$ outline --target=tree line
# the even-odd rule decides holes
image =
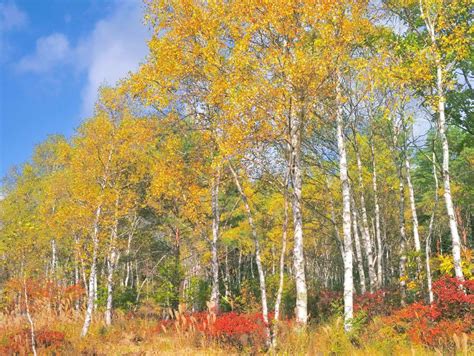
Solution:
[[[216,310],[244,309],[257,305],[267,325],[268,343],[276,344],[278,319],[292,316],[301,327],[318,316],[312,305],[317,291],[329,289],[343,292],[345,330],[352,329],[354,295],[396,287],[402,305],[420,297],[433,301],[432,278],[441,272],[454,274],[459,280],[472,277],[474,170],[472,3],[466,0],[301,1],[155,1],[145,2],[145,21],[152,31],[147,58],[139,69],[113,87],[101,88],[93,117],[86,119],[71,138],[52,136],[36,148],[31,160],[5,177],[0,215],[2,270],[0,277],[3,291],[8,280],[34,278],[83,287],[83,296],[76,308],[84,312],[83,337],[100,308],[107,326],[113,322],[114,309],[132,307],[148,299],[173,309],[183,302],[198,311],[210,307]],[[432,126],[421,137],[416,127],[423,118]]]

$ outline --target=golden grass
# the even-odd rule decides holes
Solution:
[[[48,310],[35,314],[35,325],[37,329],[46,328],[64,333],[66,342],[59,354],[64,355],[222,355],[255,354],[253,349],[238,350],[229,346],[205,340],[195,333],[181,332],[172,328],[164,334],[157,329],[158,322],[152,319],[138,318],[127,319],[122,315],[118,314],[112,326],[106,327],[101,320],[102,315],[98,313],[88,335],[84,338],[79,337],[82,324],[82,314],[76,313],[52,317]],[[439,350],[430,350],[417,345],[410,344],[406,338],[385,332],[383,325],[373,322],[370,326],[370,332],[360,332],[349,336],[343,332],[342,319],[336,318],[328,324],[311,328],[306,331],[281,330],[277,349],[267,352],[272,355],[375,355],[411,355],[440,355],[447,354]],[[0,340],[6,341],[1,337],[29,327],[23,316],[0,314]],[[455,336],[456,355],[467,355],[474,354],[472,340],[467,340],[465,336]],[[39,349],[39,355],[52,353]]]

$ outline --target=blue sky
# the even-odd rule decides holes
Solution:
[[[103,84],[113,84],[129,72],[135,70],[144,59],[147,52],[146,41],[150,34],[142,22],[143,3],[139,0],[0,0],[0,176],[4,176],[12,166],[21,164],[30,158],[35,145],[46,139],[49,134],[63,134],[69,137],[79,124],[92,113],[98,87]]]

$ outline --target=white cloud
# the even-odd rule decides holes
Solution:
[[[91,33],[78,40],[77,45],[72,46],[65,34],[57,33],[37,39],[35,52],[22,58],[17,66],[20,71],[42,74],[51,74],[61,66],[68,65],[70,69],[86,75],[86,83],[82,90],[82,97],[81,116],[88,116],[92,114],[97,96],[97,90],[102,85],[113,85],[120,79],[124,77],[131,71],[136,70],[147,54],[147,38],[151,35],[142,22],[143,15],[141,6],[142,2],[138,0],[129,1],[117,0],[111,14],[96,22]]]
[[[82,115],[89,115],[93,112],[94,104],[97,98],[97,91],[100,86],[106,84],[113,85],[131,71],[136,70],[147,54],[147,45],[146,41],[149,36],[149,32],[142,22],[143,15],[140,1],[120,1],[111,15],[97,22],[91,34],[81,40],[77,48],[77,52],[80,66],[87,71],[87,83],[83,90]]]
[[[25,13],[18,8],[15,3],[0,3],[0,29],[3,33],[3,31],[7,31],[20,29],[25,27],[28,21],[28,17],[26,13]]]
[[[33,54],[23,57],[18,64],[17,68],[23,72],[27,72],[42,73],[47,72],[55,67],[59,64],[62,64],[68,60],[69,60],[71,53],[71,48],[67,37],[61,33],[54,33],[48,36],[39,38],[36,42],[36,48]]]

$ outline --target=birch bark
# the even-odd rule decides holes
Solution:
[[[352,249],[351,226],[350,188],[348,174],[346,151],[344,139],[343,126],[343,118],[340,89],[340,79],[338,74],[336,86],[336,91],[337,95],[336,100],[337,110],[336,115],[337,133],[337,137],[339,156],[339,167],[342,190],[343,216],[343,248],[344,252],[343,256],[344,270],[344,328],[346,332],[350,331],[352,326],[353,312],[353,272]]]
[[[444,192],[443,193],[448,216],[452,242],[452,250],[455,274],[458,279],[464,280],[461,262],[461,242],[457,224],[451,192],[449,165],[449,145],[446,132],[447,126],[445,115],[445,100],[443,70],[441,61],[441,57],[439,53],[435,53],[436,59],[436,91],[438,103],[438,119],[437,126],[442,145],[443,160],[442,165],[442,173]],[[430,11],[425,11],[423,4],[423,0],[419,0],[420,11],[430,36],[431,42],[436,51],[437,45],[437,36]]]
[[[218,253],[219,222],[220,218],[219,211],[219,201],[218,197],[219,193],[220,175],[220,169],[218,168],[214,175],[212,182],[211,191],[212,227],[211,257],[212,286],[210,300],[211,304],[211,308],[214,308],[217,312],[219,309],[219,276]]]
[[[240,183],[239,178],[236,172],[232,166],[229,161],[229,168],[234,178],[235,184],[239,192],[245,208],[249,224],[250,225],[255,247],[255,256],[259,278],[259,284],[261,296],[262,314],[265,326],[266,342],[269,347],[271,340],[271,334],[269,326],[268,310],[266,289],[265,276],[262,261],[261,259],[260,246],[258,238],[256,226],[254,222],[252,210],[251,210],[247,196],[244,191]]]
[[[290,134],[291,158],[290,156],[291,168],[291,192],[293,217],[294,231],[294,241],[293,256],[294,274],[296,285],[296,305],[295,312],[296,322],[303,326],[307,324],[307,291],[305,271],[303,235],[302,198],[302,178],[301,155],[301,141],[302,119],[305,116],[302,110],[299,115],[294,115],[290,114],[290,125],[289,130]]]

